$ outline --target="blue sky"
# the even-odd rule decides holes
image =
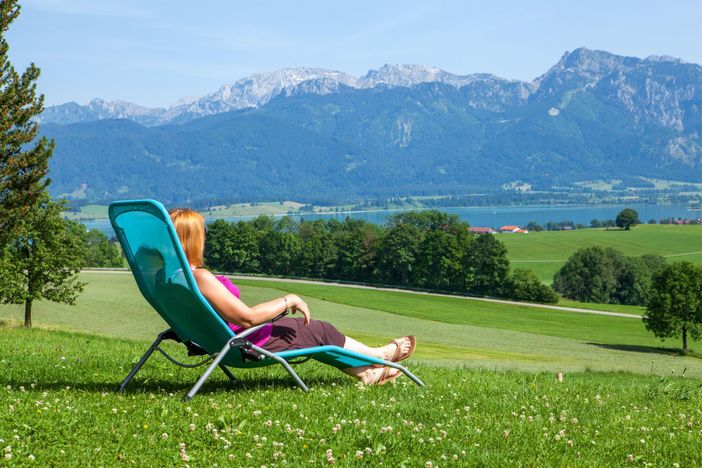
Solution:
[[[386,63],[412,63],[439,67],[457,74],[485,72],[508,78],[531,80],[551,67],[565,51],[583,46],[631,56],[670,55],[702,64],[702,0],[654,1],[613,0],[567,1],[354,1],[283,1],[79,0],[24,0],[21,15],[8,32],[11,59],[18,69],[34,61],[43,70],[39,85],[48,105],[74,101],[84,104],[94,97],[121,99],[149,106],[166,106],[183,97],[204,95],[249,74],[293,66],[323,67],[361,75]]]

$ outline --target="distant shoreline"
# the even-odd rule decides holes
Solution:
[[[622,201],[610,202],[587,203],[556,203],[552,204],[536,203],[505,204],[499,205],[468,205],[446,206],[426,206],[385,208],[349,209],[337,211],[330,209],[315,211],[306,211],[270,213],[264,210],[241,214],[227,214],[219,215],[215,214],[217,210],[199,210],[208,219],[242,219],[260,216],[282,217],[289,216],[297,217],[308,215],[319,216],[353,214],[398,212],[432,210],[444,211],[451,210],[499,210],[509,208],[523,208],[527,207],[540,208],[599,207],[656,206],[668,206],[679,205],[685,203],[640,201],[627,203]],[[87,217],[75,216],[75,212],[67,211],[63,213],[65,218],[81,222],[95,222],[108,220],[109,216],[91,216]],[[688,209],[692,211],[702,211],[702,206],[690,205]],[[260,206],[269,206],[280,202],[261,202]],[[97,207],[104,207],[106,213],[108,205],[89,205]],[[226,207],[220,211],[227,211]]]

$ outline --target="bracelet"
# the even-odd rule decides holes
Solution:
[[[285,310],[283,311],[288,311],[289,309],[287,298],[284,295],[283,298],[285,302]]]

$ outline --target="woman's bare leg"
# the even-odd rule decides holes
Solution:
[[[397,345],[394,342],[387,345],[375,348],[366,345],[347,336],[343,347],[346,349],[385,360],[390,360],[394,355],[397,349]],[[409,340],[405,340],[400,343],[401,351],[401,355],[409,351],[411,344]]]
[[[385,360],[389,360],[394,356],[398,346],[394,343],[375,348],[368,346],[347,336],[343,348],[356,352]],[[369,384],[377,382],[381,377],[383,372],[385,371],[385,367],[371,366],[349,368],[342,370],[346,373],[355,377],[364,383]],[[405,340],[400,343],[401,353],[406,353],[409,349],[411,345],[409,340]],[[387,376],[393,376],[399,374],[399,370],[390,368],[388,372]]]

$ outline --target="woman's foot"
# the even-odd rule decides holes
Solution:
[[[381,385],[397,378],[403,373],[396,369],[388,367],[370,367],[356,376],[366,385]]]
[[[416,338],[413,336],[407,336],[395,339],[389,344],[383,347],[382,348],[385,360],[393,362],[398,362],[408,358],[412,355],[416,347]]]

